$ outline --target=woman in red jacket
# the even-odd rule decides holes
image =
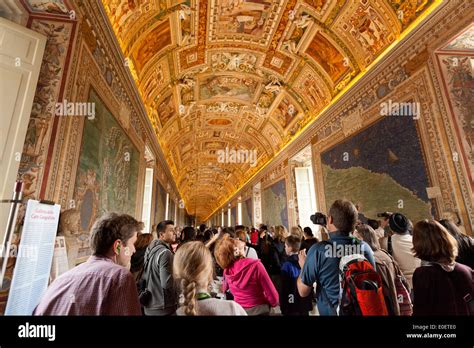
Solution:
[[[234,301],[240,304],[249,315],[269,315],[271,307],[278,307],[278,293],[273,284],[269,276],[260,260],[256,259],[245,258],[243,254],[238,240],[226,235],[216,243],[214,252],[217,262],[224,270],[224,293],[229,288],[234,297]]]

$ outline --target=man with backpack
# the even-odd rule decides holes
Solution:
[[[368,244],[362,241],[359,241],[351,236],[357,222],[358,214],[356,207],[350,201],[344,200],[337,200],[331,205],[326,223],[330,238],[329,241],[319,242],[309,249],[308,254],[303,249],[299,255],[299,263],[302,270],[297,281],[297,286],[300,296],[306,297],[311,294],[315,281],[317,284],[317,304],[320,315],[337,315],[341,300],[340,271],[340,260],[345,256],[353,254],[362,254],[365,259],[365,266],[367,272],[372,276],[376,277],[374,256],[373,258],[373,252]],[[373,284],[370,279],[364,279],[364,285],[369,285]],[[358,250],[358,253],[351,252],[351,250]],[[374,283],[378,280],[374,278]],[[378,293],[377,289],[373,290]],[[348,289],[343,289],[343,292]]]

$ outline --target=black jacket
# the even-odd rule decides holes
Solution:
[[[280,274],[280,269],[281,265],[280,260],[279,253],[277,248],[275,242],[272,237],[267,234],[263,238],[259,238],[257,247],[258,255],[262,262],[269,275],[276,275]]]
[[[318,239],[314,237],[312,238],[304,239],[301,244],[300,250],[306,249],[306,253],[308,252],[312,245],[316,244],[318,241]]]
[[[301,271],[298,261],[298,255],[292,255],[286,258],[288,259],[283,264],[281,270],[280,308],[283,315],[308,315],[308,312],[312,310],[312,296],[302,297],[299,295],[297,287],[297,279]]]

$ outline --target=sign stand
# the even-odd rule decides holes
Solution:
[[[47,288],[50,276],[52,262],[60,212],[60,205],[45,201],[28,200],[26,209],[25,218],[16,263],[13,274],[5,315],[31,315]]]
[[[9,255],[11,246],[11,239],[12,239],[15,222],[17,218],[18,210],[19,206],[22,202],[22,195],[23,181],[16,181],[14,189],[13,196],[11,200],[4,200],[0,201],[0,203],[12,203],[10,211],[3,242],[1,251],[3,255],[2,260],[3,260],[1,268],[0,279],[0,289],[3,285],[3,282],[8,262]]]

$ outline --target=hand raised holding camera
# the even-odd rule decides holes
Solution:
[[[310,220],[314,223],[312,224],[320,225],[324,227],[327,227],[327,224],[328,220],[326,215],[320,212],[316,212],[315,214],[310,216]]]
[[[299,251],[298,256],[298,262],[301,269],[303,268],[306,258],[306,249],[303,249]]]

